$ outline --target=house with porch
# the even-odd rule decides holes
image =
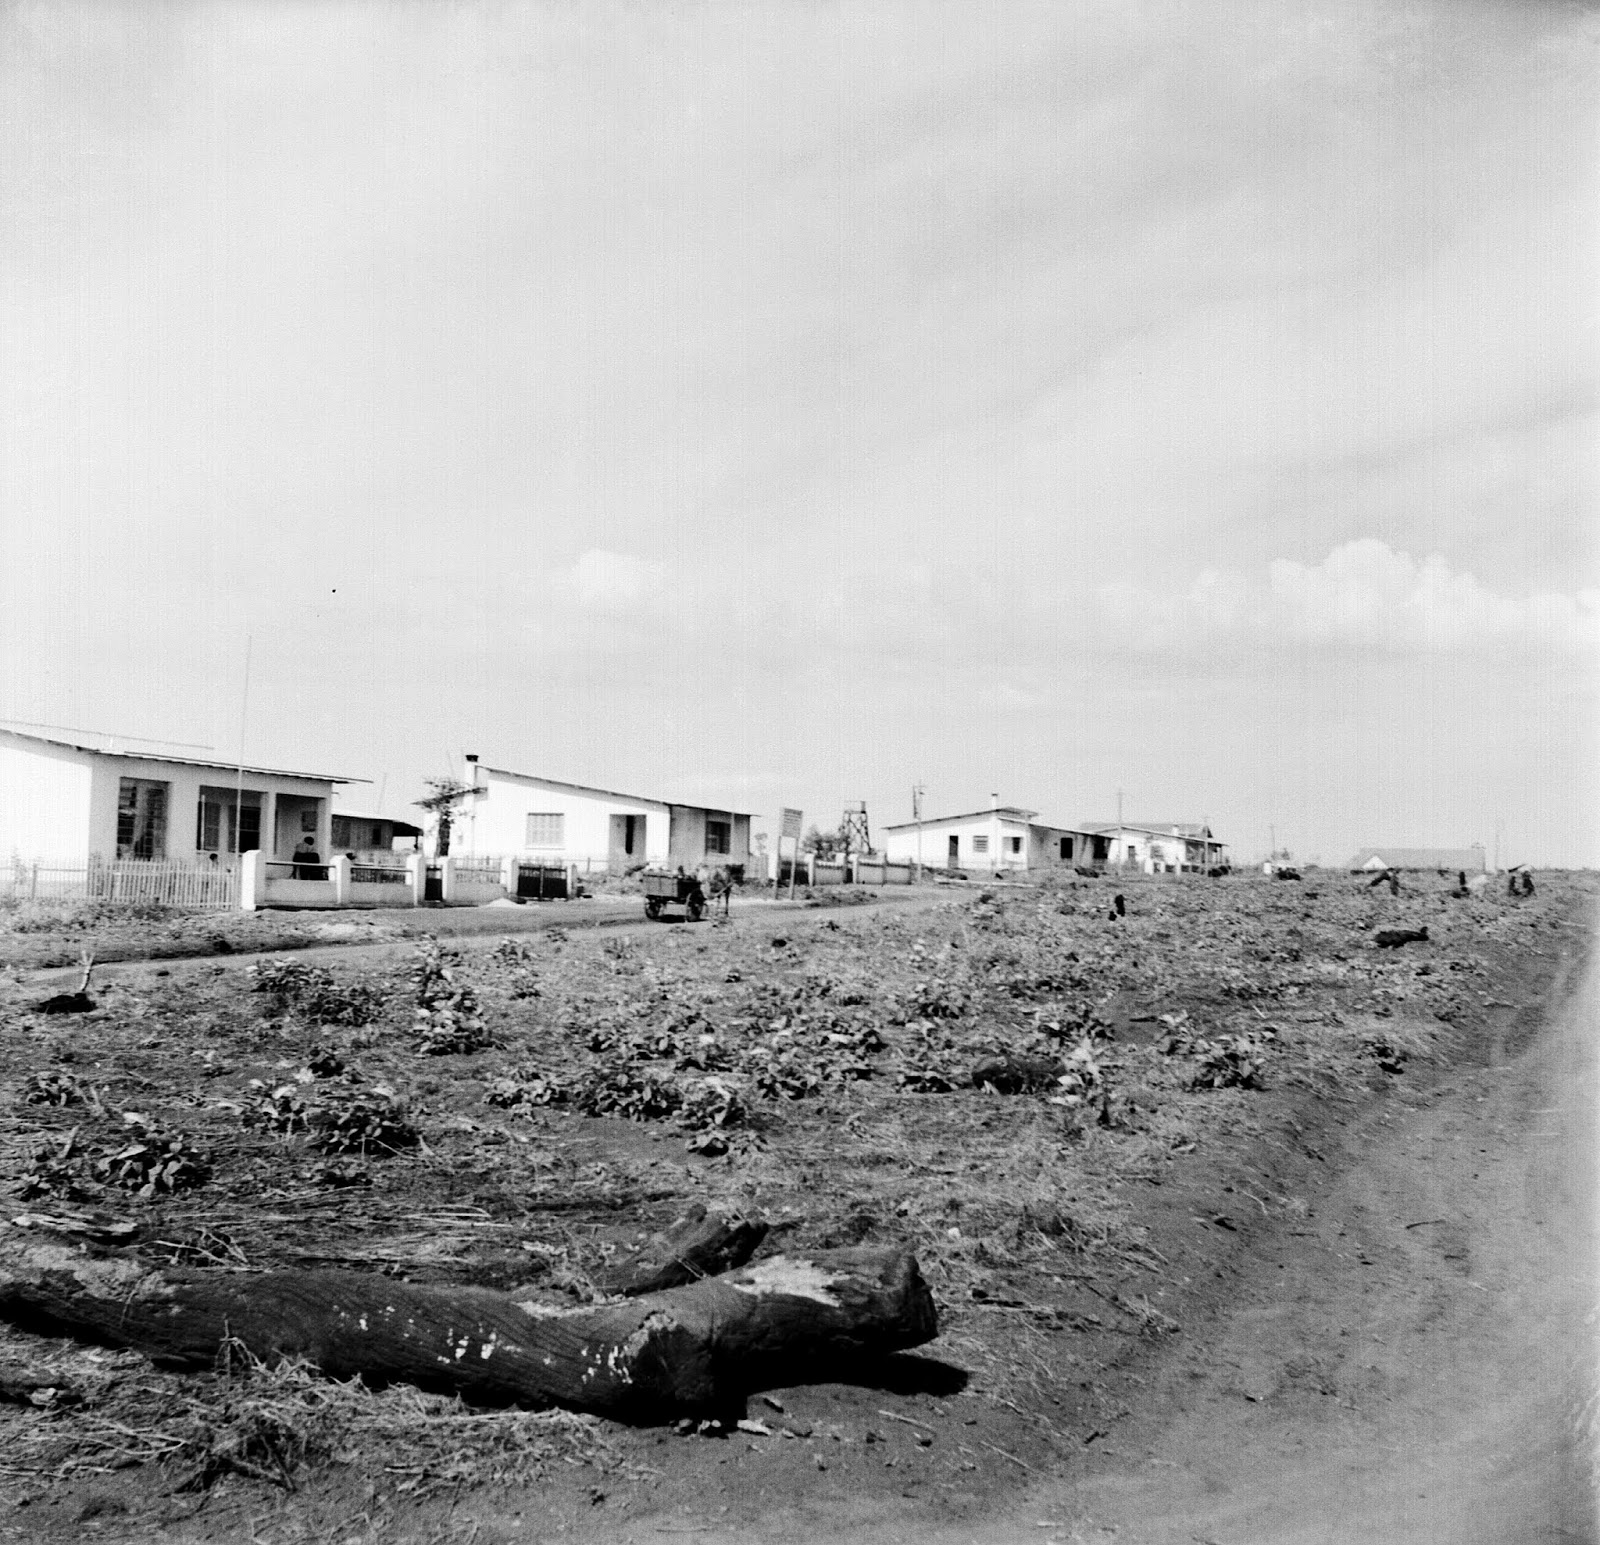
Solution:
[[[884,847],[890,863],[913,863],[928,868],[1017,872],[1093,864],[1096,860],[1096,840],[1091,833],[1038,822],[1036,811],[1001,804],[995,794],[988,809],[890,825],[884,829]]]
[[[237,854],[259,849],[268,859],[287,861],[306,836],[325,859],[330,850],[332,797],[335,785],[363,781],[330,774],[291,771],[109,749],[8,729],[0,729],[0,861],[42,863],[77,868],[124,859],[232,868]]]
[[[1106,847],[1105,867],[1134,869],[1145,873],[1198,872],[1228,864],[1227,845],[1218,841],[1206,823],[1128,822],[1089,825],[1088,831],[1104,839]]]
[[[750,864],[750,813],[634,795],[491,766],[468,757],[475,794],[468,799],[453,824],[451,848],[456,853],[509,857],[589,872],[623,873],[646,866],[693,871],[701,867],[743,866]]]

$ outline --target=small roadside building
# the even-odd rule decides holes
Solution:
[[[1208,825],[1202,823],[1127,822],[1090,825],[1087,829],[1106,841],[1106,867],[1135,869],[1144,873],[1199,872],[1228,864],[1227,845],[1217,840]]]
[[[1380,873],[1390,870],[1399,871],[1453,873],[1465,872],[1469,874],[1486,872],[1485,849],[1480,843],[1468,848],[1457,849],[1403,848],[1399,847],[1363,848],[1353,857],[1348,866],[1351,873]]]
[[[339,776],[104,749],[69,741],[0,728],[0,863],[22,861],[81,868],[95,862],[130,860],[232,866],[235,855],[255,848],[273,859],[288,860],[307,835],[325,860],[330,850],[332,797],[335,785],[363,781]]]
[[[420,825],[368,812],[336,810],[331,813],[331,851],[335,854],[346,854],[359,863],[391,860],[396,852],[419,851],[423,830]]]
[[[455,823],[451,851],[537,861],[568,868],[619,873],[646,866],[693,871],[700,867],[747,866],[751,860],[749,813],[657,799],[562,781],[472,762],[473,783],[479,792],[467,801]]]
[[[1096,841],[1090,833],[1038,822],[1036,811],[999,804],[997,795],[988,809],[884,827],[885,852],[890,863],[918,863],[927,868],[1021,872],[1064,866],[1092,866],[1095,862]]]

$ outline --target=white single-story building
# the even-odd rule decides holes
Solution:
[[[561,781],[469,761],[477,794],[466,799],[454,823],[451,842],[452,853],[488,855],[622,873],[645,865],[692,871],[700,867],[747,866],[751,860],[749,813],[655,799]]]
[[[884,827],[885,852],[890,862],[913,862],[929,868],[1018,872],[1060,866],[1094,865],[1096,844],[1091,833],[1036,822],[1038,812],[999,804],[997,795],[988,809]]]
[[[289,860],[304,836],[310,836],[324,860],[330,852],[333,785],[362,781],[329,774],[301,773],[185,758],[107,750],[64,740],[0,728],[0,862],[19,861],[81,867],[92,861],[145,860],[231,865],[234,854],[259,848],[275,859]]]
[[[1380,848],[1364,848],[1353,857],[1348,866],[1350,872],[1423,871],[1482,873],[1487,869],[1484,847],[1480,843],[1465,849],[1425,849],[1390,847]]]
[[[1087,830],[1106,840],[1106,867],[1135,869],[1147,873],[1201,871],[1228,864],[1227,845],[1215,839],[1210,827],[1204,823],[1129,822],[1090,825]]]

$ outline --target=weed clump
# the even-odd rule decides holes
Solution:
[[[361,981],[340,984],[327,969],[297,960],[269,960],[250,966],[254,990],[270,998],[270,1013],[276,1018],[291,1014],[314,1023],[356,1027],[371,1023],[383,1012],[383,996],[372,984]]]
[[[354,1153],[393,1153],[418,1146],[421,1139],[404,1106],[391,1089],[382,1085],[327,1090],[308,1112],[308,1126],[320,1151],[331,1154]]]
[[[416,993],[415,1023],[419,1036],[419,1050],[428,1055],[469,1054],[492,1047],[494,1041],[487,1028],[475,990],[471,986],[456,979],[455,969],[460,963],[459,953],[441,945],[437,940],[428,940],[419,947],[413,970]]]

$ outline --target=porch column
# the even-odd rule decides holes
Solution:
[[[267,856],[262,850],[253,850],[242,854],[240,864],[239,905],[242,910],[258,910],[265,900],[266,860]]]

